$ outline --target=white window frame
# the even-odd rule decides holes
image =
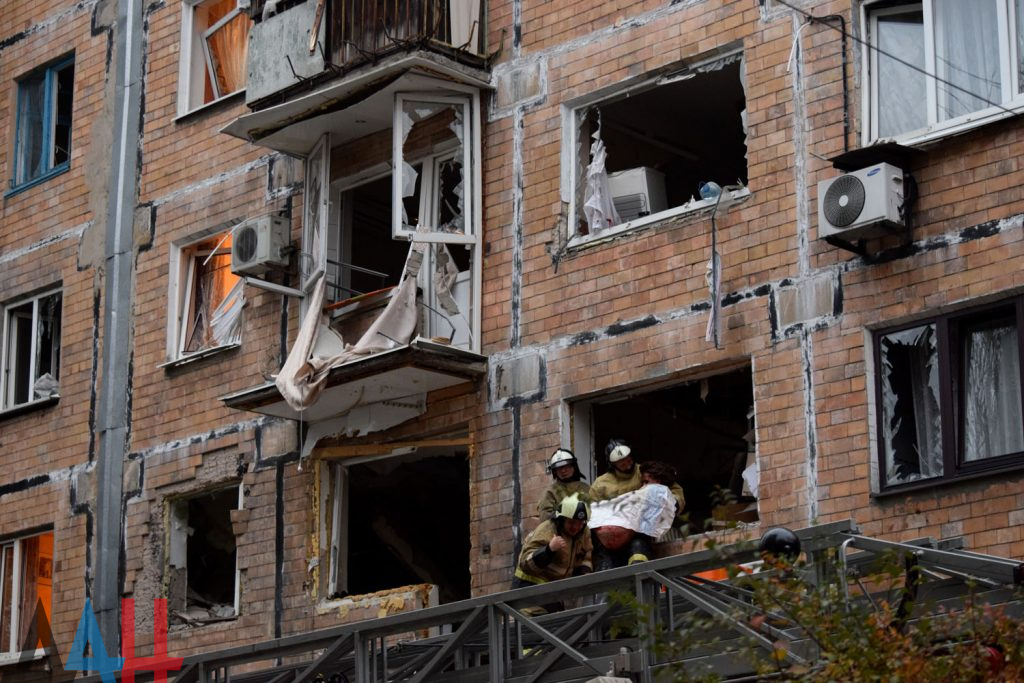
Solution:
[[[393,114],[393,168],[401,169],[404,162],[415,164],[414,160],[405,160],[403,150],[402,113],[407,102],[420,102],[428,104],[461,106],[463,118],[462,162],[463,176],[463,215],[464,234],[437,231],[429,224],[423,232],[406,229],[402,221],[402,176],[398,171],[392,175],[392,231],[394,236],[426,242],[441,242],[451,244],[474,244],[478,233],[476,207],[478,202],[474,188],[478,186],[480,170],[478,163],[474,168],[473,160],[481,158],[478,151],[479,127],[479,93],[474,90],[468,93],[444,95],[433,93],[396,93]],[[438,214],[434,178],[441,160],[455,157],[450,153],[441,157],[434,156],[431,164],[423,163],[421,183],[421,223],[427,215],[433,222]],[[423,197],[428,187],[432,190],[426,200],[426,213],[422,213],[424,205]]]
[[[171,244],[167,301],[173,308],[168,308],[168,317],[166,351],[167,361],[160,366],[172,365],[181,361],[197,359],[220,351],[239,347],[242,339],[226,344],[213,346],[196,351],[186,353],[184,349],[187,326],[184,322],[184,315],[189,308],[194,287],[195,264],[196,258],[204,258],[211,254],[211,250],[199,250],[197,245],[218,236],[224,236],[231,231],[233,226],[229,225],[193,236],[183,241]],[[230,254],[230,250],[218,245],[217,253]]]
[[[561,123],[562,133],[560,186],[562,190],[561,201],[568,206],[568,219],[566,224],[568,247],[572,248],[592,243],[605,241],[612,237],[664,221],[680,215],[694,213],[714,207],[717,199],[705,199],[674,207],[613,226],[597,234],[581,235],[576,232],[581,210],[576,201],[581,180],[576,172],[580,145],[578,119],[579,112],[601,102],[628,96],[632,93],[650,90],[690,76],[668,75],[642,78],[636,81],[624,82],[574,100],[561,106]],[[737,49],[686,65],[692,72],[703,66],[739,55],[742,61],[743,49]],[[732,201],[750,195],[749,190],[745,187],[731,192]]]
[[[22,583],[22,546],[24,541],[34,538],[50,535],[54,535],[54,556],[56,552],[55,542],[56,538],[52,529],[11,539],[0,543],[0,599],[8,599],[12,600],[10,615],[11,630],[8,644],[0,642],[0,664],[6,659],[22,653],[17,626],[21,619],[20,609],[21,605],[23,588]],[[2,593],[2,588],[6,582],[2,557],[6,548],[13,545],[11,595],[6,597]],[[43,654],[44,650],[35,650],[34,658]],[[0,611],[4,608],[0,602]],[[51,611],[52,609],[52,594],[51,596]]]
[[[326,272],[327,264],[329,220],[330,168],[330,134],[324,134],[311,149],[305,163],[304,209],[302,231],[303,254],[299,261],[302,280],[301,287],[302,291],[308,294],[319,276]],[[302,311],[305,311],[307,299],[303,299]],[[320,186],[314,187],[314,182]]]
[[[14,301],[0,308],[3,316],[2,329],[0,336],[0,380],[0,411],[48,400],[34,398],[32,386],[29,387],[28,401],[15,404],[12,396],[14,388],[11,364],[14,360],[10,354],[11,328],[11,310],[32,302],[32,332],[31,347],[29,351],[29,377],[33,385],[36,380],[37,348],[40,304],[42,300],[55,294],[61,294],[61,307],[63,316],[63,296],[62,289],[58,287],[47,290],[35,295]]]
[[[939,122],[937,80],[925,75],[927,99],[925,106],[927,123],[924,128],[899,134],[891,138],[905,145],[919,144],[966,131],[987,123],[998,121],[1024,111],[1024,92],[1015,92],[1018,81],[1017,61],[1015,0],[997,0],[998,37],[1001,71],[1001,106],[992,106]],[[920,9],[923,15],[923,26],[925,58],[924,70],[929,74],[937,74],[934,25],[935,19],[931,0],[920,0],[893,5],[881,5],[882,0],[868,0],[860,6],[860,19],[868,45],[862,52],[862,72],[866,74],[867,94],[862,103],[862,118],[866,123],[862,128],[862,143],[867,145],[879,140],[877,132],[878,117],[877,104],[878,53],[873,47],[877,30],[877,17]]]
[[[197,9],[211,0],[182,0],[181,5],[182,14],[181,19],[180,48],[177,115],[180,117],[219,101],[238,92],[244,92],[245,86],[230,93],[219,93],[215,79],[211,79],[215,97],[209,102],[203,102],[205,79],[208,70],[212,73],[212,58],[207,47],[206,39],[219,28],[237,16],[241,12],[237,6],[212,26],[207,28],[200,33],[196,26],[195,14]]]

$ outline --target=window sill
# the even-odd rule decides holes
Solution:
[[[942,125],[887,138],[880,138],[868,141],[865,146],[871,146],[886,142],[894,142],[907,147],[923,148],[950,138],[973,131],[987,125],[995,123],[1024,114],[1024,105],[1008,107],[1009,111],[1001,109],[993,108],[966,115],[952,124],[947,122]]]
[[[4,195],[5,199],[21,193],[47,181],[52,178],[67,172],[70,168],[70,163],[64,163],[18,186],[10,188]]]
[[[607,242],[615,238],[659,224],[680,216],[695,216],[710,212],[714,209],[717,199],[706,199],[692,202],[647,216],[614,226],[595,234],[587,235],[576,235],[570,238],[567,247],[570,251],[586,248]],[[743,201],[752,194],[748,188],[732,191],[730,201],[731,205]]]
[[[1005,465],[988,469],[966,473],[946,478],[937,478],[917,481],[902,485],[893,486],[880,491],[873,491],[869,497],[882,501],[888,498],[898,497],[920,492],[955,486],[962,483],[973,482],[987,478],[1014,473],[1024,475],[1024,463],[1019,462],[1011,465]]]
[[[55,405],[59,402],[60,396],[57,395],[20,404],[6,409],[0,410],[0,421],[34,411],[41,410],[50,406]]]
[[[235,343],[218,346],[196,352],[160,364],[156,367],[167,370],[171,370],[183,367],[220,354],[226,353],[232,350],[240,348],[241,344],[239,341]]]
[[[209,111],[219,108],[227,103],[232,102],[240,98],[244,99],[245,87],[234,92],[185,112],[179,113],[174,119],[174,123],[179,124],[187,123],[192,119],[196,118]]]
[[[42,648],[32,651],[0,653],[0,667],[10,666],[9,665],[39,660],[44,658],[53,653],[52,648]]]

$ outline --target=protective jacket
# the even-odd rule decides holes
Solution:
[[[639,466],[634,466],[632,473],[623,473],[613,467],[607,472],[598,477],[590,487],[590,494],[592,501],[609,500],[625,493],[638,490],[643,482]],[[669,488],[678,502],[677,519],[682,515],[685,508],[685,498],[682,488],[675,483]]]
[[[551,551],[547,544],[558,533],[555,521],[548,519],[540,524],[526,539],[519,557],[515,576],[531,583],[540,584],[592,571],[592,545],[590,532],[586,527],[575,537],[563,536],[567,542],[565,547],[557,552]]]
[[[537,506],[538,514],[541,520],[547,520],[552,518],[558,505],[564,498],[576,493],[589,499],[590,486],[584,481],[579,480],[567,482],[554,481],[545,491]]]

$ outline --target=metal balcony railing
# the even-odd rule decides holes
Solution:
[[[464,52],[481,56],[484,52],[484,0],[328,0],[330,4],[328,33],[329,59],[336,67],[349,68],[363,62],[372,61],[390,52],[418,46]]]
[[[182,670],[173,674],[175,683],[367,683],[381,682],[524,683],[544,682],[581,683],[613,671],[641,683],[652,683],[673,664],[704,671],[715,671],[723,680],[748,681],[757,678],[750,652],[769,656],[781,641],[788,663],[812,663],[818,655],[814,642],[800,625],[780,613],[756,626],[752,616],[760,613],[748,584],[703,578],[700,572],[757,558],[753,544],[747,543],[673,556],[583,576],[216,652],[186,657]],[[901,544],[861,536],[852,522],[838,522],[797,531],[809,562],[802,570],[812,583],[831,586],[848,601],[874,599],[850,594],[851,583],[866,591],[859,576],[873,558],[893,553],[906,559],[907,580],[914,576],[920,605],[938,604],[941,609],[958,609],[966,599],[1009,607],[1018,615],[1021,607],[1016,589],[1024,582],[1024,563],[960,550],[955,541],[938,544],[928,538]],[[703,645],[671,660],[651,648],[649,636],[656,629],[681,633],[693,612],[716,616],[721,629],[708,633]],[[626,610],[607,597],[613,592],[629,595],[650,608],[649,615],[624,632],[611,627]],[[537,615],[535,607],[560,600],[568,609]],[[99,683],[99,676],[91,676],[82,683]],[[752,577],[771,576],[770,571]]]

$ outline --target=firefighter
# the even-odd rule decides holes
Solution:
[[[592,572],[592,546],[587,524],[590,512],[587,504],[577,492],[564,498],[559,504],[553,516],[539,525],[525,540],[515,572],[512,588],[519,588]]]
[[[685,504],[684,492],[675,480],[673,468],[662,463],[649,463],[651,468],[638,467],[631,454],[631,449],[625,440],[613,438],[607,443],[606,452],[609,468],[607,472],[596,479],[590,489],[592,501],[609,500],[618,496],[638,490],[646,483],[659,483],[668,486],[676,500],[676,519],[673,524],[680,525],[684,523],[683,511]],[[613,534],[599,531],[593,534],[593,557],[595,570],[599,571],[649,560],[653,554],[653,539],[642,534],[626,533]],[[607,546],[599,539],[602,532],[606,537],[604,541],[612,546]],[[652,469],[645,477],[643,469]]]
[[[605,450],[609,467],[607,472],[598,477],[590,487],[590,497],[592,501],[609,500],[625,493],[638,490],[644,483],[643,474],[631,455],[631,448],[624,439],[613,438],[609,440]],[[674,480],[669,487],[677,501],[677,522],[682,523],[681,515],[685,506],[685,500],[682,488]]]
[[[551,474],[553,481],[546,489],[537,506],[538,515],[542,521],[553,517],[560,502],[568,496],[574,493],[579,493],[582,500],[589,500],[590,486],[582,480],[582,475],[579,470],[577,459],[571,450],[559,447],[552,455],[547,466],[546,471]]]

